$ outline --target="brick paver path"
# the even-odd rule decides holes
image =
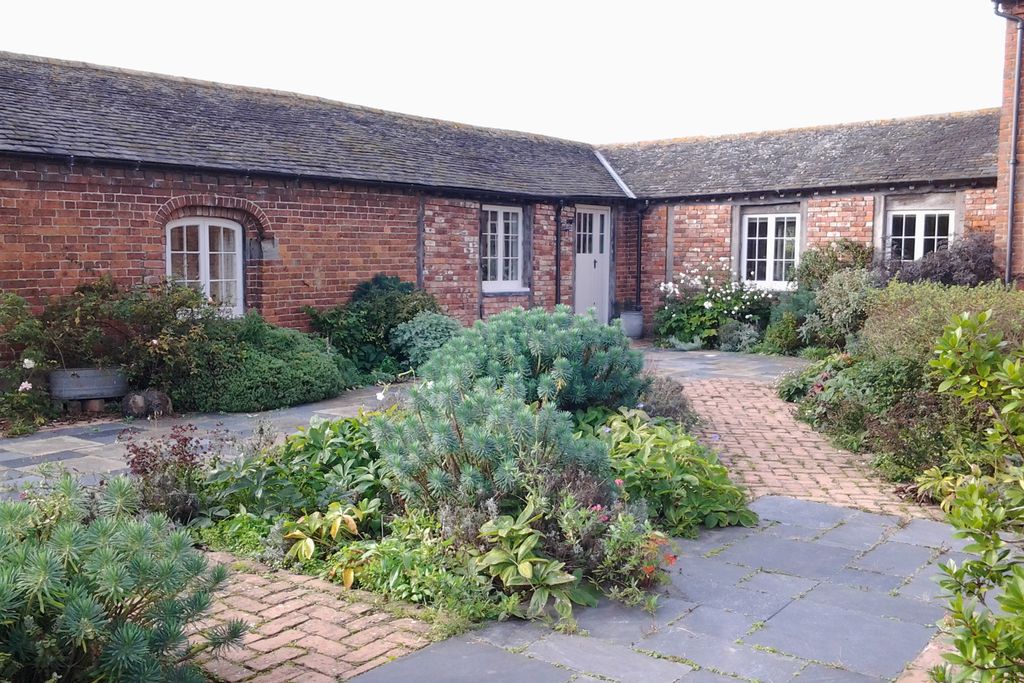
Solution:
[[[754,499],[770,493],[904,517],[920,517],[941,519],[941,513],[936,507],[925,507],[904,500],[894,493],[892,484],[882,481],[870,471],[869,457],[852,453],[831,445],[828,439],[794,417],[794,406],[778,398],[772,385],[764,382],[729,379],[684,381],[684,389],[702,423],[693,431],[702,441],[716,450],[734,479],[746,486]]]
[[[426,645],[431,626],[413,617],[393,614],[374,606],[371,595],[312,577],[274,570],[256,563],[241,561],[227,553],[211,553],[211,559],[232,566],[233,572],[229,585],[217,596],[211,617],[200,626],[207,627],[232,619],[241,619],[252,626],[242,647],[224,651],[218,657],[202,659],[202,667],[216,679],[228,683],[326,683],[351,678]]]

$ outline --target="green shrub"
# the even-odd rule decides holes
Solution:
[[[787,313],[791,313],[798,323],[802,325],[807,318],[817,310],[817,291],[810,289],[798,289],[788,292],[782,292],[777,295],[777,301],[772,305],[769,318],[769,324],[779,322]]]
[[[514,392],[527,402],[552,401],[567,411],[598,405],[614,406],[635,404],[647,381],[642,374],[643,355],[630,347],[628,339],[619,327],[601,324],[591,317],[574,315],[568,307],[558,306],[555,311],[513,309],[477,322],[447,345],[446,352],[435,356],[421,368],[421,376],[430,381],[457,376],[461,387],[470,387],[477,379],[492,378],[501,386],[515,386]]]
[[[201,329],[194,337],[188,349],[192,365],[191,371],[175,376],[168,376],[177,366],[169,362],[160,375],[175,407],[206,412],[252,412],[307,403],[333,397],[356,383],[356,375],[351,366],[323,341],[297,331],[268,325],[257,313],[250,313],[240,319],[213,318],[203,321]]]
[[[897,358],[876,360],[856,358],[848,365],[822,374],[808,392],[800,408],[800,414],[817,428],[834,436],[843,446],[852,450],[861,450],[866,434],[866,421],[871,416],[888,410],[905,395],[922,388],[924,368],[918,363]]]
[[[822,383],[841,369],[849,366],[853,359],[847,354],[831,354],[831,355],[801,370],[794,371],[782,376],[778,381],[776,387],[779,397],[788,402],[797,402],[805,398],[813,390],[820,390]]]
[[[747,353],[753,351],[761,339],[761,333],[756,324],[728,319],[718,327],[718,345],[722,351]]]
[[[520,506],[530,490],[554,490],[561,474],[575,469],[606,482],[608,469],[607,451],[600,442],[590,439],[574,439],[572,418],[547,401],[537,408],[523,402],[523,394],[512,387],[498,389],[492,380],[482,380],[471,389],[454,377],[434,379],[409,390],[409,413],[375,418],[371,423],[374,440],[397,490],[408,504],[432,511],[443,505],[474,509],[491,500]]]
[[[1017,680],[1024,669],[1024,561],[1018,547],[1024,528],[1024,469],[1021,465],[1024,451],[1024,416],[1019,408],[1024,397],[1024,344],[1005,345],[990,311],[981,314],[957,316],[945,330],[936,347],[937,357],[931,364],[942,379],[938,390],[960,399],[966,406],[978,408],[989,419],[983,441],[960,457],[970,468],[963,473],[950,475],[945,482],[950,492],[944,502],[950,521],[969,542],[964,551],[972,554],[960,564],[950,562],[943,570],[947,576],[940,583],[950,596],[948,631],[955,651],[944,656],[950,664],[936,672],[936,681],[980,680],[989,681]]]
[[[911,284],[892,282],[886,288],[876,291],[869,302],[868,313],[861,336],[861,344],[864,352],[879,357],[890,355],[925,362],[933,356],[934,342],[952,318],[965,311],[993,310],[991,325],[1000,332],[1007,341],[1018,343],[1024,340],[1024,291],[1009,289],[998,283],[991,283],[969,288],[926,283]]]
[[[652,421],[642,410],[622,409],[598,426],[585,431],[607,443],[613,476],[620,493],[627,502],[645,503],[650,518],[656,527],[673,534],[692,536],[702,527],[710,528],[740,524],[749,526],[756,522],[756,515],[747,509],[745,492],[730,481],[727,471],[714,455],[679,427],[667,422]]]
[[[875,290],[876,277],[867,269],[848,268],[837,271],[826,280],[817,293],[816,300],[817,311],[809,315],[800,330],[801,335],[806,343],[819,342],[829,346],[842,348],[849,337],[859,332],[867,315],[869,302]]]
[[[391,334],[391,348],[397,358],[404,360],[413,368],[417,368],[424,364],[436,350],[442,347],[462,330],[460,323],[455,319],[442,314],[424,310],[410,320],[395,327]]]
[[[733,280],[730,266],[724,261],[717,266],[711,265],[681,273],[675,281],[661,284],[659,288],[664,304],[654,313],[655,337],[678,348],[717,346],[720,327],[730,319],[762,325],[768,316],[771,296],[764,290]]]
[[[215,461],[202,488],[201,508],[206,518],[216,520],[229,518],[241,508],[263,519],[270,520],[282,515],[293,516],[325,507],[336,501],[354,502],[361,498],[380,499],[385,508],[390,506],[390,497],[385,490],[385,482],[377,450],[371,438],[368,422],[372,415],[363,413],[356,417],[333,420],[313,419],[309,426],[289,435],[281,445],[268,445],[234,458]]]
[[[802,343],[797,321],[792,311],[785,311],[779,320],[770,324],[766,329],[762,343],[758,347],[760,351],[773,354],[792,355],[799,349]]]
[[[211,549],[224,551],[243,556],[258,556],[263,552],[267,537],[271,530],[271,523],[260,517],[244,510],[244,506],[237,514],[214,523],[210,526],[199,529],[199,537]]]
[[[808,249],[803,252],[796,270],[795,277],[800,289],[814,290],[823,286],[835,273],[845,269],[867,269],[871,267],[873,256],[873,247],[842,237],[822,247]]]
[[[650,384],[641,396],[641,402],[637,405],[652,417],[668,418],[683,427],[688,428],[697,424],[699,420],[685,392],[683,385],[677,380],[659,374],[650,376]]]
[[[114,478],[92,500],[67,476],[50,489],[30,490],[25,501],[0,501],[0,600],[4,614],[0,627],[0,679],[20,681],[71,680],[206,681],[194,662],[197,655],[239,644],[247,627],[238,620],[191,635],[190,626],[202,618],[212,605],[213,594],[228,578],[224,566],[210,568],[204,555],[193,548],[188,535],[159,514],[137,518],[137,495],[128,479]]]
[[[414,290],[412,284],[401,282],[398,278],[378,275],[370,281],[359,284],[348,304],[322,310],[307,308],[313,329],[325,337],[344,357],[352,360],[361,372],[368,373],[383,367],[388,370],[398,368],[398,363],[390,354],[390,343],[394,329],[425,311],[439,312],[439,306],[433,296],[422,290]]]

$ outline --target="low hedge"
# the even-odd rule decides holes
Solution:
[[[928,282],[909,284],[895,281],[873,293],[867,306],[867,316],[860,338],[862,352],[878,358],[890,356],[925,362],[933,356],[934,343],[954,316],[966,311],[976,312],[990,309],[994,310],[993,321],[1007,340],[1018,342],[1024,341],[1024,291],[1010,289],[999,283],[989,283],[970,288],[944,285]]]

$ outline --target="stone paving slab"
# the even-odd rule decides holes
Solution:
[[[745,530],[708,530],[695,540],[677,540],[681,556],[661,594],[662,606],[654,615],[606,602],[593,609],[576,610],[582,631],[574,636],[544,631],[535,624],[508,622],[466,635],[462,647],[485,644],[491,649],[470,649],[481,670],[502,670],[502,676],[475,680],[524,680],[539,662],[562,672],[562,680],[544,668],[540,680],[582,681],[588,678],[635,683],[756,680],[766,683],[784,682],[865,683],[896,678],[926,650],[945,611],[937,589],[930,595],[921,588],[937,573],[935,564],[957,556],[952,527],[901,522],[896,518],[795,499],[770,497],[754,503],[766,516],[757,527]],[[432,668],[433,646],[354,679],[376,683],[460,681]],[[805,530],[801,540],[790,540],[777,534],[780,524]],[[916,677],[925,665],[917,663],[912,671]],[[878,534],[873,545],[868,545],[870,534]],[[520,678],[503,678],[521,672]]]

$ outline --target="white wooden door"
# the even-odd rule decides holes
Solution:
[[[578,206],[576,212],[574,311],[578,314],[584,314],[591,308],[596,309],[597,319],[604,323],[608,323],[611,237],[610,210],[606,207],[586,207]]]

